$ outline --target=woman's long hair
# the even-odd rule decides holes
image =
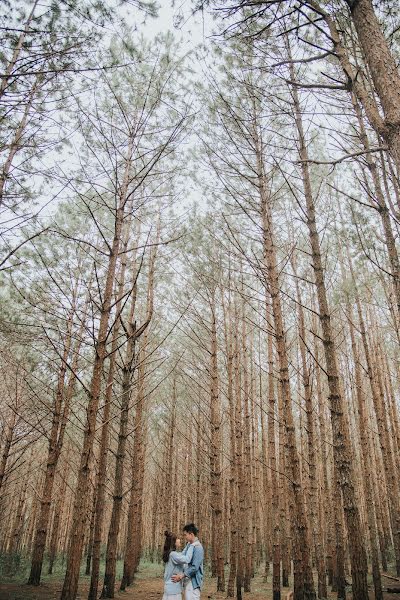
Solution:
[[[163,552],[163,562],[166,563],[168,562],[170,553],[176,549],[176,541],[177,537],[174,533],[167,531],[165,531],[165,540]]]

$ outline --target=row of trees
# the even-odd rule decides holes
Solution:
[[[186,520],[198,522],[218,591],[241,598],[259,568],[272,579],[274,600],[280,599],[282,587],[293,585],[295,599],[327,598],[329,585],[343,599],[351,577],[353,600],[368,598],[368,571],[371,567],[375,599],[383,598],[382,573],[392,569],[400,577],[400,423],[399,414],[400,272],[398,252],[399,182],[397,32],[387,38],[369,0],[361,0],[346,7],[319,6],[313,0],[289,10],[283,1],[222,6],[234,37],[199,62],[203,74],[192,83],[178,47],[168,34],[151,44],[113,41],[105,54],[110,70],[88,63],[85,77],[66,81],[35,103],[49,119],[48,102],[55,101],[54,118],[64,135],[58,158],[42,159],[47,172],[37,168],[39,157],[20,141],[5,174],[5,244],[2,303],[0,488],[2,552],[10,557],[29,555],[29,584],[39,585],[45,567],[51,573],[59,559],[66,570],[61,600],[76,599],[83,557],[90,580],[88,598],[109,597],[132,583],[142,555],[158,560],[165,529],[179,530]],[[32,18],[28,12],[3,79],[10,82],[9,94],[32,74],[17,79],[20,51],[31,52],[22,35],[32,34]],[[20,189],[21,201],[12,200],[24,163],[32,169],[33,181]],[[18,237],[8,220],[10,211],[27,223]],[[2,121],[9,137],[16,135],[15,122],[5,113]],[[199,197],[186,215],[184,199],[194,193]],[[34,217],[23,208],[34,202],[43,213]],[[117,560],[123,559],[123,579],[117,582]],[[68,90],[69,106],[58,104]],[[49,141],[59,137],[49,128]]]

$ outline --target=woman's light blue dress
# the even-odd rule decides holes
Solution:
[[[176,583],[171,580],[172,575],[183,574],[184,565],[189,563],[192,557],[193,551],[193,547],[190,546],[186,554],[180,552],[174,551],[170,553],[169,560],[165,567],[164,576],[164,591],[163,600],[181,600],[181,595],[183,587],[181,581]]]

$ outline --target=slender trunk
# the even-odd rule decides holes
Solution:
[[[292,402],[289,375],[289,368],[281,303],[279,281],[273,227],[262,164],[262,153],[259,149],[258,156],[260,179],[260,194],[262,221],[265,266],[272,302],[272,309],[279,367],[279,377],[282,396],[287,448],[289,460],[289,470],[295,513],[292,517],[293,530],[294,534],[293,561],[296,578],[294,593],[294,600],[312,599],[316,598],[312,574],[307,522],[305,514],[303,491],[301,483],[300,465],[296,442],[296,436],[292,408]]]
[[[362,479],[364,488],[371,553],[372,563],[372,571],[375,594],[375,600],[383,600],[383,596],[381,578],[379,566],[379,553],[377,541],[378,537],[375,519],[374,501],[372,483],[372,476],[371,471],[368,467],[371,451],[369,440],[368,425],[368,421],[366,409],[366,400],[364,396],[363,391],[361,368],[354,332],[352,309],[349,302],[348,307],[349,315],[348,320],[349,324],[352,350],[354,363],[356,394],[358,406],[360,436],[362,457]]]
[[[332,590],[337,592],[337,596],[338,600],[345,600],[346,596],[345,563],[345,553],[344,540],[343,521],[342,517],[343,511],[343,505],[340,481],[335,462],[333,465],[333,483],[332,488],[333,496],[332,501],[334,508],[334,520],[336,547],[335,548],[335,555],[336,563],[335,568],[334,585],[332,586]]]
[[[59,545],[60,527],[60,523],[62,520],[64,510],[65,502],[65,496],[67,485],[67,475],[65,474],[63,475],[57,502],[55,506],[54,516],[50,543],[49,554],[49,564],[48,573],[50,576],[53,572],[54,564],[57,556],[57,552]]]
[[[50,436],[45,476],[42,490],[40,507],[34,541],[30,574],[27,584],[34,585],[40,584],[45,549],[49,523],[53,491],[54,479],[64,440],[64,434],[66,423],[66,418],[63,425],[63,405],[68,411],[70,398],[68,398],[65,392],[65,382],[67,367],[67,363],[71,349],[73,320],[75,314],[76,304],[76,297],[78,289],[77,283],[73,294],[74,300],[71,312],[68,318],[67,325],[66,339],[64,345],[64,350],[59,371],[57,389],[53,412],[52,425]]]
[[[356,291],[356,304],[361,338],[363,346],[368,376],[378,428],[378,436],[381,449],[386,484],[388,492],[388,500],[395,555],[396,567],[397,573],[400,574],[400,527],[399,484],[395,476],[395,472],[392,455],[390,451],[386,415],[384,411],[384,398],[380,393],[377,383],[372,361],[369,342],[367,336],[365,323],[357,287],[355,287]],[[349,256],[349,265],[354,285],[355,280],[354,276],[353,267]]]
[[[125,555],[123,575],[120,587],[121,591],[125,590],[127,586],[131,585],[140,559],[141,537],[143,484],[144,478],[145,444],[146,433],[144,424],[145,402],[146,355],[147,337],[145,333],[138,357],[139,361],[138,374],[138,390],[134,423],[134,437],[132,461],[132,475],[131,479],[132,485],[129,505]]]
[[[359,125],[359,136],[364,148],[366,151],[365,159],[374,185],[374,194],[370,194],[375,197],[376,207],[381,219],[382,226],[384,233],[391,273],[393,280],[393,285],[397,308],[397,319],[395,318],[397,329],[399,329],[400,317],[400,262],[390,216],[390,212],[385,199],[376,163],[369,151],[370,147],[368,136],[364,124],[360,108],[354,94],[352,94],[352,101]]]
[[[235,584],[237,572],[238,531],[238,510],[236,451],[236,421],[234,395],[234,350],[231,325],[231,311],[230,300],[227,308],[225,308],[224,301],[224,297],[222,294],[222,299],[224,310],[224,319],[226,348],[227,370],[227,393],[229,409],[230,439],[230,460],[229,483],[229,498],[230,502],[229,511],[230,538],[229,571],[227,590],[227,597],[230,598],[234,597],[235,591]]]
[[[238,509],[237,513],[238,521],[237,546],[237,561],[236,588],[237,600],[242,600],[242,594],[244,582],[245,566],[245,558],[244,554],[245,544],[245,536],[246,508],[244,495],[245,489],[243,458],[243,430],[242,407],[242,387],[240,363],[241,357],[241,353],[239,347],[238,333],[239,323],[238,311],[235,311],[235,331],[234,336],[235,358],[235,426],[235,460],[237,476]]]
[[[3,485],[7,467],[7,465],[14,436],[14,431],[16,426],[17,420],[16,412],[13,410],[11,417],[10,423],[6,424],[6,432],[4,444],[2,450],[0,465],[0,494]]]
[[[211,421],[211,450],[210,454],[211,462],[211,496],[212,518],[212,555],[215,562],[217,581],[217,591],[225,592],[224,559],[224,547],[221,541],[224,537],[223,526],[221,521],[222,515],[222,484],[221,461],[221,414],[218,377],[217,340],[216,308],[215,297],[215,292],[212,292],[210,301],[211,315],[211,336],[210,369],[211,382],[210,387]]]
[[[318,513],[318,499],[317,495],[318,491],[317,484],[316,467],[314,423],[314,412],[312,400],[312,389],[309,368],[307,364],[306,351],[306,333],[305,322],[302,299],[297,274],[294,266],[294,270],[296,281],[296,289],[298,305],[300,349],[302,374],[304,390],[305,407],[307,420],[307,457],[309,477],[309,507],[315,560],[317,568],[318,580],[318,597],[323,599],[327,598],[325,551],[323,540],[323,534]]]
[[[317,0],[308,0],[308,5],[317,11],[319,15],[323,17],[327,25],[335,54],[346,77],[349,88],[355,93],[365,112],[371,126],[375,131],[379,139],[383,139],[387,144],[398,169],[400,169],[400,77],[395,59],[389,48],[381,27],[376,16],[371,0],[347,0],[360,45],[384,113],[382,117],[375,98],[366,87],[363,80],[359,75],[359,70],[351,61],[347,50],[343,44],[338,27],[332,14],[324,10]]]
[[[273,600],[280,600],[281,596],[281,588],[280,565],[281,560],[280,545],[280,537],[279,500],[279,492],[277,476],[276,443],[275,423],[277,419],[274,379],[273,341],[271,333],[268,337],[268,404],[269,408],[268,413],[268,432],[269,462],[271,473],[272,503],[271,509],[272,527],[272,594]]]
[[[119,275],[119,282],[116,294],[117,301],[116,306],[116,313],[117,317],[114,325],[112,338],[108,373],[106,385],[102,421],[102,425],[99,456],[99,463],[95,486],[96,490],[95,521],[93,535],[92,565],[90,586],[88,596],[88,600],[96,600],[98,592],[101,554],[101,546],[103,534],[107,472],[107,459],[109,448],[109,432],[111,417],[111,408],[118,347],[120,342],[119,337],[121,325],[120,314],[122,306],[122,300],[124,291],[125,273],[127,265],[127,256],[126,252],[129,234],[129,228],[130,222],[129,219],[125,233],[124,248],[124,252]]]
[[[242,340],[243,346],[242,350],[243,390],[244,443],[243,444],[244,489],[245,507],[245,517],[244,530],[245,544],[244,548],[245,552],[244,567],[244,592],[250,592],[251,578],[251,568],[253,541],[251,520],[252,514],[252,494],[251,483],[252,473],[250,437],[250,406],[249,363],[252,360],[248,358],[250,346],[247,335],[245,315],[243,316],[242,327]]]
[[[128,342],[123,371],[122,395],[118,442],[116,456],[115,479],[113,498],[113,505],[107,544],[105,573],[102,593],[101,598],[114,598],[115,587],[117,552],[117,545],[120,526],[123,496],[123,486],[126,448],[128,433],[128,420],[132,394],[132,380],[134,368],[135,354],[135,343],[133,333]]]
[[[125,169],[125,177],[120,200],[115,216],[114,235],[111,250],[109,257],[100,313],[100,320],[96,343],[96,349],[86,413],[86,422],[75,496],[66,573],[60,600],[75,600],[78,588],[79,572],[83,550],[87,499],[90,473],[90,460],[95,436],[98,408],[100,396],[102,375],[107,352],[108,330],[116,269],[121,242],[121,237],[124,218],[126,193],[129,179],[129,168],[132,151],[132,146],[128,153],[128,160]]]
[[[331,318],[325,283],[325,277],[321,254],[319,234],[317,229],[314,200],[312,190],[308,162],[308,155],[303,128],[298,91],[293,85],[292,93],[296,125],[298,136],[303,184],[306,205],[307,223],[312,254],[312,264],[314,272],[323,342],[328,383],[334,450],[334,459],[342,492],[352,573],[353,600],[365,600],[368,594],[367,577],[367,560],[362,531],[360,514],[356,494],[352,464],[348,425],[344,412],[343,400],[340,388],[336,348],[332,331]],[[295,79],[293,64],[291,64],[291,78]]]

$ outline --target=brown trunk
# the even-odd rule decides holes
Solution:
[[[368,594],[367,577],[367,559],[363,539],[361,522],[355,487],[349,436],[348,424],[344,414],[343,400],[340,388],[336,348],[332,331],[331,319],[325,284],[325,278],[320,246],[319,234],[317,229],[314,200],[312,190],[308,162],[308,155],[303,128],[299,98],[296,87],[292,86],[292,93],[299,147],[304,192],[306,204],[307,223],[312,254],[312,264],[314,272],[323,342],[329,391],[329,400],[333,435],[334,459],[342,491],[344,512],[345,516],[352,573],[353,600],[365,600]],[[294,68],[291,64],[291,76],[294,81]]]
[[[371,452],[369,437],[369,424],[367,402],[363,390],[363,381],[361,367],[354,329],[353,311],[349,295],[346,291],[346,299],[347,317],[350,334],[351,345],[354,364],[355,378],[355,393],[357,400],[359,430],[360,434],[361,456],[362,481],[365,498],[371,554],[372,564],[372,571],[375,595],[375,600],[382,600],[383,598],[381,578],[379,566],[379,558],[378,535],[375,518],[375,507],[372,474],[371,470],[368,466],[370,460]],[[342,269],[342,277],[344,278],[343,264],[341,261]],[[348,251],[348,259],[351,263],[350,255]]]
[[[359,77],[359,69],[354,66],[345,47],[342,42],[338,26],[335,22],[333,15],[324,10],[317,0],[308,0],[308,5],[324,18],[328,27],[334,50],[348,82],[348,87],[355,93],[365,112],[371,126],[375,131],[387,144],[398,169],[400,168],[400,78],[395,59],[389,48],[381,27],[375,14],[371,0],[347,0],[360,45],[384,113],[384,118],[381,117],[380,112],[374,97],[364,85],[363,77]]]
[[[288,467],[293,496],[295,513],[292,517],[294,535],[293,562],[296,579],[294,593],[294,600],[315,599],[315,592],[312,574],[310,552],[308,540],[308,532],[301,481],[299,458],[296,445],[296,437],[292,409],[292,404],[289,374],[289,368],[281,303],[276,253],[274,242],[274,235],[265,178],[262,165],[261,152],[258,150],[259,177],[264,253],[266,275],[272,300],[272,307],[279,368],[279,376],[283,405],[287,448],[289,460]]]
[[[365,128],[360,108],[353,93],[352,96],[352,101],[359,125],[359,133],[360,139],[366,152],[365,158],[374,186],[374,193],[370,194],[374,197],[377,210],[380,216],[385,239],[390,266],[397,307],[397,329],[399,329],[400,309],[400,263],[398,254],[390,216],[390,212],[385,199],[376,163],[369,152],[370,148],[369,140]]]
[[[298,303],[300,348],[302,375],[304,390],[304,396],[307,421],[307,455],[309,482],[309,510],[314,550],[314,554],[318,577],[318,598],[327,598],[325,552],[323,534],[319,517],[318,502],[318,493],[316,467],[314,424],[314,413],[312,399],[312,391],[309,368],[307,363],[306,352],[306,333],[304,313],[302,300],[299,283],[294,262],[293,264],[296,283],[296,290]]]
[[[87,499],[90,473],[90,462],[96,430],[96,424],[101,388],[102,375],[107,351],[108,330],[116,269],[120,247],[129,178],[130,164],[134,144],[130,144],[121,195],[115,217],[113,242],[108,260],[106,279],[102,297],[99,328],[97,333],[96,350],[86,414],[86,422],[75,496],[66,573],[60,600],[75,600],[78,588],[79,573],[83,550]]]
[[[399,485],[395,475],[395,471],[389,446],[387,423],[386,416],[384,412],[384,397],[380,393],[379,387],[376,380],[376,374],[373,367],[369,344],[367,336],[365,323],[359,296],[356,287],[356,302],[360,331],[366,362],[367,370],[373,402],[378,428],[378,434],[382,455],[383,464],[386,484],[388,492],[388,500],[395,555],[396,567],[397,573],[400,574],[400,528]],[[349,265],[354,285],[355,281],[352,263],[349,261]]]
[[[73,306],[67,321],[67,329],[64,350],[59,371],[56,395],[54,405],[45,476],[41,496],[41,500],[33,549],[30,575],[27,584],[39,586],[40,582],[49,523],[55,473],[64,442],[64,434],[68,416],[70,399],[65,392],[65,382],[68,360],[71,348],[73,320],[75,313],[76,297],[78,289],[77,283],[73,295]]]
[[[135,369],[135,342],[134,331],[130,331],[130,335],[127,346],[123,369],[123,375],[121,409],[117,450],[116,455],[115,478],[113,497],[113,504],[107,543],[105,573],[101,598],[114,598],[115,587],[117,552],[117,545],[120,526],[123,496],[123,488],[126,448],[128,433],[128,424],[129,412],[131,404],[133,373]]]
[[[238,337],[239,319],[238,314],[235,310],[235,322],[236,326],[235,335],[235,432],[235,460],[237,476],[238,506],[237,516],[238,520],[237,547],[237,560],[236,589],[237,599],[242,600],[242,594],[244,582],[245,568],[245,558],[244,553],[246,544],[245,531],[246,514],[245,493],[245,478],[243,460],[243,430],[242,407],[242,387],[240,363],[241,358],[241,354]]]
[[[221,413],[218,378],[217,339],[216,308],[215,295],[214,290],[210,295],[211,323],[210,378],[211,376],[210,389],[211,431],[210,468],[211,466],[211,497],[212,519],[212,559],[215,563],[217,582],[217,591],[225,592],[224,559],[224,547],[222,541],[224,537],[222,518],[222,484],[221,461],[221,439],[222,435],[221,426]]]
[[[334,580],[332,590],[337,592],[337,596],[338,600],[345,600],[346,596],[345,562],[344,532],[342,515],[343,513],[343,505],[340,481],[335,463],[333,465],[333,483],[332,487],[333,495],[332,501],[334,508],[334,520],[336,547],[335,548],[335,559],[336,559]]]
[[[229,499],[230,503],[229,510],[230,543],[229,566],[229,575],[227,589],[227,598],[235,597],[235,584],[237,572],[238,531],[238,508],[236,451],[236,421],[234,395],[234,354],[238,349],[234,348],[231,321],[232,321],[230,297],[228,301],[228,307],[225,309],[224,298],[224,294],[222,294],[222,300],[224,311],[225,342],[226,346],[227,374],[227,394],[229,410],[230,438],[230,459],[229,482]]]
[[[353,356],[355,373],[355,378],[356,394],[358,405],[360,437],[362,456],[362,478],[364,487],[370,544],[372,564],[372,571],[374,586],[376,600],[383,600],[382,586],[379,565],[379,552],[377,542],[378,539],[375,518],[374,502],[371,471],[368,467],[371,454],[368,429],[368,419],[366,409],[366,401],[363,392],[361,368],[354,334],[353,317],[350,303],[348,304],[349,318],[349,324]]]
[[[53,572],[54,564],[57,556],[57,552],[59,545],[60,527],[60,523],[63,517],[64,508],[65,504],[65,496],[67,485],[67,474],[63,475],[61,484],[56,505],[55,506],[54,516],[50,543],[49,554],[49,564],[48,573],[50,576]]]
[[[268,432],[269,462],[271,473],[272,503],[271,509],[272,527],[272,594],[273,600],[280,600],[281,596],[281,588],[280,565],[281,558],[280,553],[280,540],[281,534],[280,529],[279,506],[279,491],[277,474],[276,445],[275,441],[276,437],[275,424],[277,417],[275,394],[274,377],[273,340],[271,333],[268,337],[268,404],[269,408],[268,413]]]
[[[17,422],[17,416],[14,410],[11,415],[10,422],[6,426],[6,431],[4,444],[2,450],[0,466],[0,494],[3,485],[7,467],[7,463],[9,458],[11,447],[13,442],[14,432]]]
[[[319,355],[317,339],[315,339],[314,351],[316,370],[316,387],[318,406],[318,412],[320,431],[320,436],[321,442],[320,453],[324,499],[324,517],[326,532],[326,557],[328,581],[329,585],[333,584],[334,573],[333,558],[333,541],[332,537],[333,527],[333,513],[331,497],[332,497],[331,490],[329,483],[328,472],[328,455],[327,448],[329,448],[327,441],[324,399],[323,398],[321,376],[319,362]]]
[[[352,18],[367,65],[371,74],[375,89],[380,100],[384,115],[384,125],[379,133],[387,143],[400,171],[400,76],[395,58],[389,47],[381,26],[378,20],[371,0],[347,0],[349,5]]]
[[[91,569],[93,553],[94,538],[95,528],[96,510],[97,494],[97,489],[94,485],[92,504],[90,512],[90,516],[89,535],[87,544],[86,555],[86,564],[85,575],[88,576],[91,574]],[[96,477],[97,479],[97,472]]]
[[[250,406],[250,396],[249,373],[248,365],[249,363],[249,342],[246,329],[246,320],[244,314],[242,325],[242,359],[243,363],[242,367],[243,375],[243,405],[244,427],[243,459],[244,472],[243,476],[244,482],[245,515],[244,530],[245,543],[244,550],[244,592],[248,593],[250,590],[252,571],[252,550],[253,546],[252,525],[252,497],[251,480],[252,476],[251,449]]]
[[[123,575],[120,587],[122,591],[131,585],[140,560],[142,516],[142,506],[144,475],[145,449],[146,443],[146,433],[144,421],[145,413],[145,392],[146,360],[147,330],[144,335],[142,345],[140,349],[138,357],[139,361],[138,372],[138,390],[134,423],[134,436],[132,463],[132,475],[131,479],[132,485],[129,505],[125,555]]]
[[[127,256],[126,252],[129,234],[130,220],[128,220],[127,226],[124,235],[124,252],[119,275],[119,282],[116,294],[116,313],[117,317],[114,325],[112,338],[108,373],[106,386],[102,420],[102,426],[99,455],[99,463],[95,486],[96,490],[95,519],[93,537],[92,565],[90,586],[88,596],[88,600],[96,600],[98,592],[101,552],[101,546],[103,535],[103,531],[107,474],[107,459],[109,448],[109,432],[111,417],[111,408],[118,347],[120,342],[119,337],[121,326],[120,314],[122,306],[122,300],[124,292],[125,276],[127,264]]]

